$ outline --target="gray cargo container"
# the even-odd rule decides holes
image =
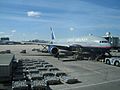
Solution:
[[[11,80],[12,74],[12,64],[14,57],[14,55],[12,54],[0,54],[0,82],[3,82]]]

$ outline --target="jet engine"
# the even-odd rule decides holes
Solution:
[[[57,57],[59,54],[59,49],[55,46],[49,46],[48,50],[53,56]]]

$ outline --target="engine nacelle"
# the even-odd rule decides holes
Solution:
[[[53,56],[57,57],[59,53],[59,49],[55,46],[50,46],[49,45],[48,50]]]

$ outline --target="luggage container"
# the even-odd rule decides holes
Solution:
[[[16,81],[22,80],[21,81],[26,79],[24,75],[17,75],[13,76],[13,79],[11,80]]]
[[[44,77],[51,76],[49,77],[55,76],[55,74],[51,72],[47,71],[45,72],[43,72],[43,77]]]
[[[45,71],[49,70],[48,69],[44,67],[37,67],[37,68],[40,72]]]
[[[61,84],[61,82],[59,78],[55,76],[53,77],[49,76],[44,78],[45,80],[48,84],[48,85],[52,85]]]
[[[72,84],[78,83],[78,79],[68,76],[63,76],[62,75],[61,80],[65,82],[65,83]]]
[[[53,65],[49,64],[45,64],[44,67],[46,68],[53,67]]]
[[[47,62],[41,62],[41,64],[45,65],[46,64],[50,64]]]
[[[54,74],[58,77],[67,76],[67,74],[65,72],[59,71]]]
[[[54,67],[50,67],[49,70],[50,71],[59,71],[59,69]]]
[[[44,79],[42,74],[38,73],[39,74],[32,74],[30,75],[32,80],[40,80]]]
[[[35,80],[31,82],[31,89],[34,90],[48,90],[48,86],[49,87],[47,83],[43,80]]]
[[[29,90],[28,88],[28,84],[27,86],[26,81],[12,81],[12,90]]]
[[[36,67],[43,67],[43,65],[41,64],[37,64]]]
[[[38,73],[40,72],[36,69],[29,69],[29,71],[31,74],[34,73]]]

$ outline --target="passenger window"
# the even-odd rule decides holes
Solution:
[[[108,43],[108,41],[100,41],[100,43]]]

